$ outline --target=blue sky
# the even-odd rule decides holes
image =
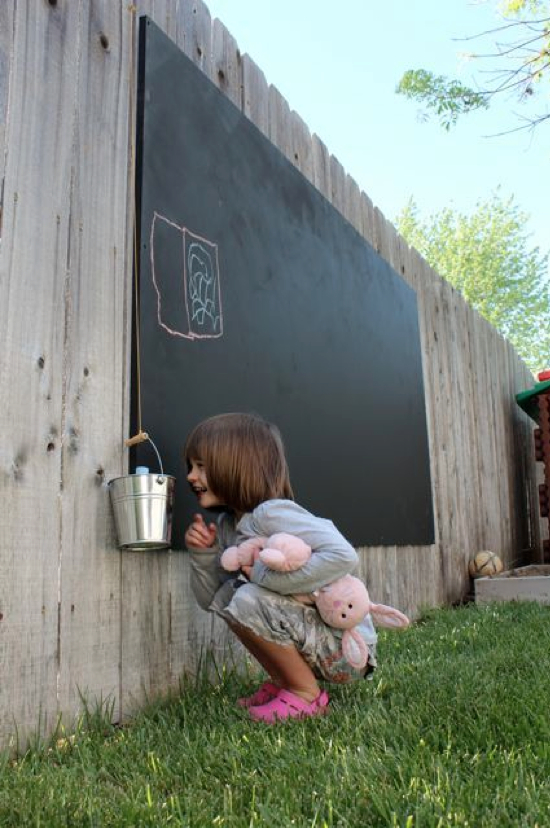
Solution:
[[[494,38],[459,41],[501,25],[494,0],[483,2],[459,0],[347,0],[205,0],[212,16],[220,19],[235,38],[242,53],[248,53],[306,123],[316,133],[388,219],[393,220],[412,195],[423,215],[435,213],[448,205],[464,213],[472,212],[477,201],[489,198],[498,187],[502,196],[513,196],[517,205],[530,216],[527,225],[531,245],[548,252],[548,194],[550,190],[550,130],[544,126],[532,133],[526,131],[500,137],[486,137],[518,125],[513,113],[523,111],[515,99],[507,99],[487,112],[467,116],[448,134],[435,122],[421,123],[417,104],[395,94],[395,88],[405,69],[424,68],[470,82],[475,74],[472,62],[464,59],[464,52],[493,51]]]

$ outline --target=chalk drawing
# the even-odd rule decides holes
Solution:
[[[150,252],[152,280],[157,296],[157,314],[158,324],[171,335],[189,340],[216,338],[223,336],[223,321],[218,254],[218,245],[198,235],[155,212],[150,231]],[[171,231],[179,234],[177,247],[181,252],[181,261],[171,259],[169,268],[162,256],[162,247],[169,239],[171,248],[175,240],[169,238]],[[181,279],[181,304],[173,305],[174,287]]]

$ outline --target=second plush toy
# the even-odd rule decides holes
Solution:
[[[311,556],[312,552],[310,547],[298,537],[285,533],[277,533],[268,538],[260,537],[255,537],[248,539],[239,545],[226,548],[221,557],[222,567],[228,571],[236,571],[242,567],[252,565],[259,559],[272,570],[283,572],[289,572],[301,568]]]

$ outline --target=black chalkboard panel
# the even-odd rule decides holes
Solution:
[[[433,542],[434,528],[416,294],[308,181],[148,18],[141,18],[138,141],[140,332],[142,425],[158,446],[166,471],[177,476],[173,548],[182,548],[184,531],[197,504],[187,488],[181,449],[188,431],[202,418],[227,411],[254,411],[279,425],[286,443],[296,500],[317,514],[331,518],[355,545],[426,544]],[[131,461],[155,466],[152,448],[147,443],[137,449]]]

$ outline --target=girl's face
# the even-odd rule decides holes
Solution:
[[[188,465],[189,470],[187,478],[192,490],[195,494],[201,507],[207,509],[224,505],[218,497],[209,489],[206,472],[204,465],[199,459],[193,458],[189,458]]]

